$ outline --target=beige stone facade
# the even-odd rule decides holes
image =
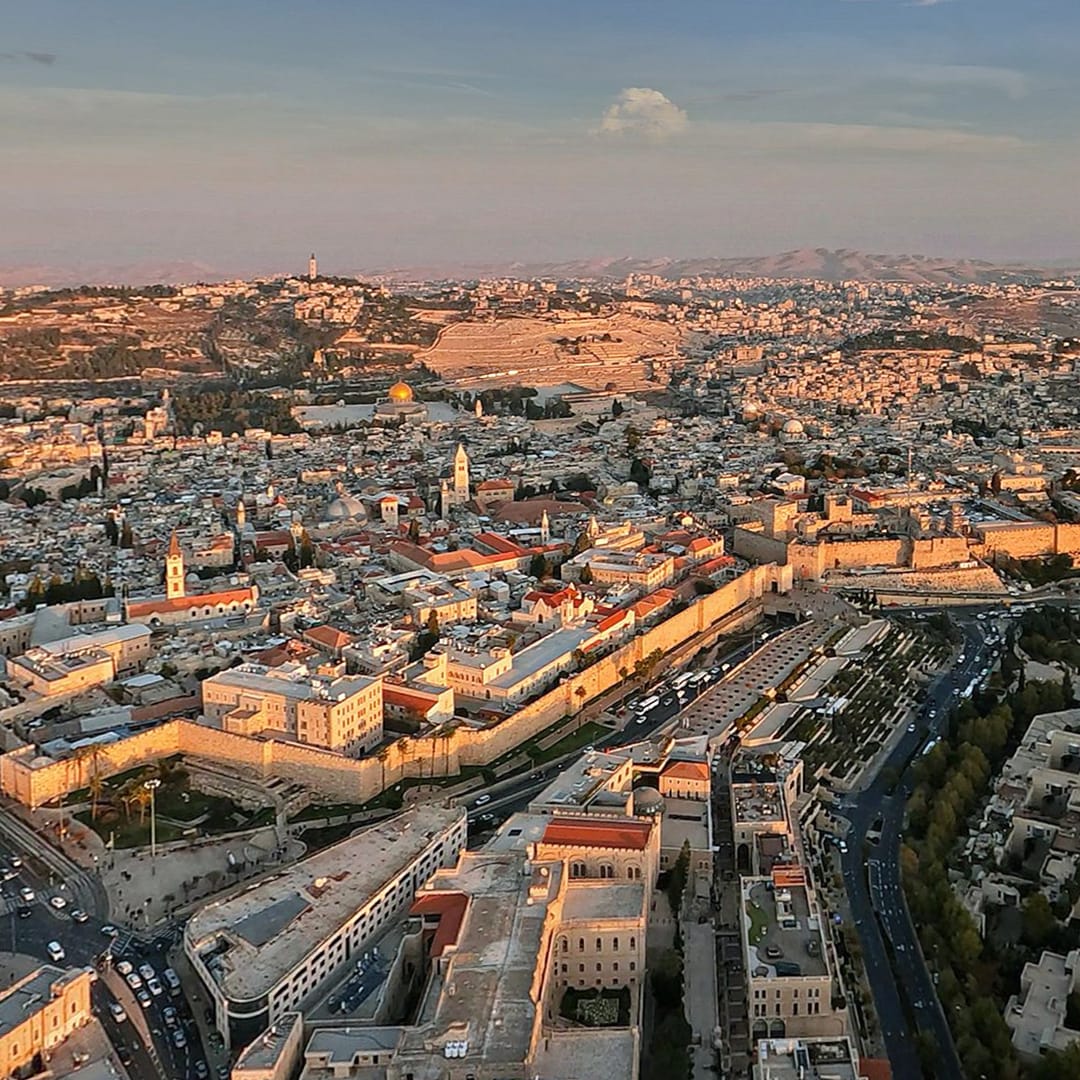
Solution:
[[[51,1050],[92,1019],[90,996],[91,974],[83,969],[64,970],[47,964],[0,992],[0,1070],[5,1076],[14,1074],[31,1063],[36,1055]]]

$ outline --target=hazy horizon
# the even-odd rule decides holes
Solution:
[[[390,5],[314,0],[302,9],[272,0],[159,7],[121,0],[95,5],[42,0],[7,13],[0,81],[7,172],[0,209],[0,266],[73,269],[196,262],[220,274],[300,271],[313,248],[326,272],[615,258],[730,258],[817,247],[1054,265],[1080,262],[1080,224],[1070,187],[1080,168],[1080,119],[1071,105],[1080,80],[1074,61],[1080,6],[1057,0],[770,0],[758,4],[687,2],[670,11],[650,4],[556,0],[541,12],[473,0],[452,6],[406,0]]]

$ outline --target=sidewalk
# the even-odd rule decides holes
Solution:
[[[216,1028],[206,1020],[205,1011],[210,1004],[210,1000],[203,989],[199,978],[188,961],[181,944],[168,950],[167,957],[170,965],[180,978],[183,992],[196,1025],[206,1061],[210,1069],[211,1076],[215,1076],[221,1067],[230,1068],[230,1056],[219,1039],[211,1040],[211,1034],[218,1036]]]
[[[716,966],[716,945],[712,920],[704,923],[684,922],[684,991],[685,1013],[693,1035],[691,1047],[694,1080],[709,1080],[710,1075],[715,1075],[716,1054],[712,1045],[715,1028],[719,1025]]]

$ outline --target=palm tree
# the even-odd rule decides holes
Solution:
[[[139,808],[139,822],[141,827],[145,822],[146,811],[150,804],[152,797],[151,791],[144,786],[143,784],[139,783],[132,793],[131,798],[132,803]]]

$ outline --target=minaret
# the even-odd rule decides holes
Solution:
[[[456,503],[463,504],[469,500],[469,459],[463,445],[459,443],[454,456],[453,479],[453,490]]]
[[[246,508],[242,495],[236,507],[235,520],[236,530],[241,533],[244,529],[246,524]]]
[[[474,407],[474,412],[476,419],[481,419],[484,414],[483,401],[477,396]]]
[[[313,281],[317,279],[318,276],[317,261],[315,253],[310,254],[308,266],[308,278]]]
[[[185,595],[185,578],[184,561],[177,534],[174,529],[171,535],[168,551],[166,557],[166,600],[182,599]]]
[[[439,503],[440,511],[440,516],[444,519],[448,519],[451,506],[451,491],[447,480],[445,478],[441,480],[440,491],[440,499]]]
[[[550,525],[547,510],[543,509],[540,527],[540,538],[541,544],[547,545],[550,541]]]

